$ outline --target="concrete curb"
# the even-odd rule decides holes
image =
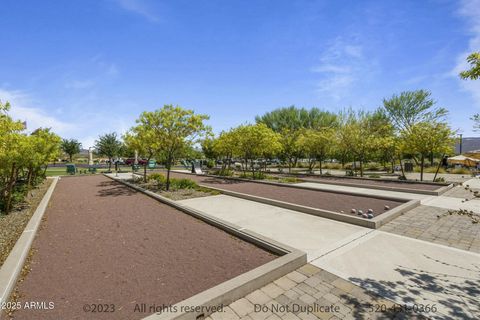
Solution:
[[[59,178],[54,176],[52,183],[30,219],[23,232],[16,243],[0,270],[0,303],[7,302],[16,284],[17,279],[20,274],[42,219]],[[0,307],[0,319],[2,309]]]
[[[275,174],[279,174],[295,176],[314,176],[318,177],[325,176],[338,178],[343,179],[356,179],[360,180],[381,181],[392,182],[403,184],[424,184],[431,185],[446,186],[450,184],[446,183],[440,183],[428,181],[405,180],[398,180],[382,178],[377,178],[361,177],[355,176],[333,175],[318,174],[300,173],[287,173],[271,172],[267,172],[270,173]]]
[[[264,286],[269,283],[297,269],[307,263],[307,258],[306,253],[255,233],[202,212],[181,204],[162,196],[117,178],[106,175],[105,176],[175,208],[183,212],[221,229],[235,236],[281,256],[272,261],[191,297],[176,304],[166,311],[162,313],[153,314],[145,318],[149,320],[170,320],[174,319],[189,320],[203,319],[218,309],[218,307],[227,305]]]
[[[447,185],[440,188],[436,190],[424,190],[404,188],[399,187],[383,186],[369,185],[353,183],[341,182],[325,181],[321,181],[314,179],[302,178],[298,178],[301,180],[307,182],[322,184],[336,185],[354,187],[370,189],[382,190],[400,192],[413,193],[418,194],[439,196],[448,190],[453,187],[453,184]]]

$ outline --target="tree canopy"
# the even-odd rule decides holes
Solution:
[[[109,158],[109,172],[111,169],[111,165],[114,159],[114,157],[118,156],[120,151],[121,151],[122,143],[117,136],[117,133],[113,132],[99,136],[98,140],[95,141],[95,148],[97,153],[101,155],[105,156]]]
[[[169,189],[170,183],[170,170],[175,160],[185,151],[194,144],[200,141],[200,138],[205,136],[210,132],[210,128],[203,122],[209,119],[208,115],[197,114],[192,110],[184,109],[180,106],[166,105],[162,108],[151,112],[143,112],[137,120],[137,126],[131,129],[130,134],[127,138],[128,143],[134,143],[142,153],[146,153],[164,161],[167,171],[167,177],[166,188]]]
[[[383,100],[383,107],[386,114],[390,119],[395,128],[399,131],[410,130],[412,126],[420,122],[430,122],[443,120],[448,111],[444,108],[435,107],[436,102],[431,97],[431,92],[424,90],[418,90],[416,91],[408,91],[402,92],[398,95],[393,95],[391,98]]]
[[[476,80],[480,78],[480,52],[474,52],[467,57],[467,61],[470,65],[470,69],[461,72],[460,75],[461,78],[464,79]]]
[[[61,143],[61,147],[64,153],[68,155],[70,161],[71,163],[74,155],[80,153],[81,143],[75,139],[63,139]]]
[[[18,184],[19,179],[24,179],[26,182],[26,191],[45,175],[45,171],[49,162],[54,160],[59,155],[61,139],[48,128],[40,128],[33,130],[31,134],[26,134],[24,124],[17,120],[12,119],[8,113],[11,107],[8,102],[4,103],[0,102],[0,210],[7,214],[11,209],[14,201],[12,200],[15,193],[23,193],[22,189]]]

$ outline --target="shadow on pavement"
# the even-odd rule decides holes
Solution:
[[[102,181],[96,186],[103,188],[98,191],[97,196],[101,197],[130,196],[136,194],[136,191],[129,188],[118,183],[114,181]]]
[[[363,288],[375,293],[377,295],[393,300],[402,304],[408,304],[419,308],[419,303],[416,297],[431,299],[433,298],[438,301],[431,304],[437,304],[437,309],[441,305],[445,309],[446,314],[434,313],[424,313],[425,316],[432,316],[436,318],[447,319],[480,319],[480,305],[479,301],[480,293],[480,266],[472,264],[471,268],[467,268],[446,262],[424,255],[424,257],[436,263],[453,268],[457,269],[465,273],[474,273],[475,277],[453,275],[442,273],[438,273],[404,267],[400,266],[392,271],[400,274],[405,279],[402,281],[379,281],[368,278],[365,279],[353,277],[348,279]],[[362,314],[358,314],[358,318],[362,318]],[[433,297],[424,297],[426,294]],[[360,307],[356,310],[362,310]]]

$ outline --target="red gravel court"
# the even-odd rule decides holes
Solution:
[[[13,313],[14,319],[140,319],[154,312],[134,312],[136,305],[145,304],[147,308],[173,304],[178,302],[275,259],[274,255],[230,235],[229,234],[103,176],[63,177],[58,183],[46,212],[44,221],[33,244],[34,252],[30,266],[31,270],[24,280],[17,285],[21,302],[28,301],[54,303],[54,310],[20,310]],[[115,312],[92,313],[92,305],[100,304],[114,305]]]
[[[281,186],[235,180],[204,176],[199,176],[185,173],[171,172],[171,176],[175,178],[188,178],[194,180],[198,183],[204,185],[227,190],[291,203],[336,212],[344,211],[345,214],[350,214],[352,208],[363,210],[365,213],[369,209],[373,209],[375,217],[387,211],[385,209],[386,204],[391,209],[404,203],[401,201],[387,200],[368,197],[364,196],[343,194],[339,193],[316,190],[293,188],[287,185]]]

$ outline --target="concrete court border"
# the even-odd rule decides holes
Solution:
[[[368,185],[357,183],[340,182],[326,181],[321,181],[313,179],[303,178],[298,179],[308,182],[322,184],[326,184],[355,187],[370,189],[382,190],[400,192],[413,193],[417,194],[428,195],[439,196],[447,191],[452,188],[453,188],[454,184],[442,185],[439,189],[433,190],[429,190],[411,189],[407,188],[386,186]]]
[[[195,295],[176,304],[172,308],[177,310],[153,314],[143,319],[152,320],[192,320],[203,319],[216,310],[214,308],[220,306],[225,306],[243,297],[277,279],[299,268],[307,263],[307,256],[304,252],[263,236],[256,233],[189,207],[145,189],[109,175],[103,175],[113,180],[123,184],[152,198],[175,208],[239,238],[280,256],[274,260]],[[187,310],[185,309],[196,306],[197,310]]]
[[[0,303],[7,302],[15,286],[30,250],[35,237],[54,190],[59,179],[59,177],[53,177],[52,183],[43,197],[19,238],[4,263],[0,269]],[[2,308],[0,308],[0,320],[2,317]]]
[[[359,218],[360,217],[340,213],[328,210],[315,208],[291,203],[232,191],[227,190],[206,185],[200,184],[201,187],[218,191],[224,194],[236,197],[284,208],[338,221],[357,225],[373,229],[377,229],[406,212],[420,205],[421,201],[392,196],[366,195],[344,191],[327,191],[334,193],[361,196],[361,197],[381,199],[403,201],[404,203],[394,208],[371,219]],[[293,187],[299,189],[303,189],[317,191],[323,191],[316,188],[271,182],[228,177],[227,179],[249,182],[261,183],[266,184],[284,187]],[[212,175],[201,175],[203,176],[219,178],[225,178]],[[184,173],[185,174],[196,175],[191,173]]]

